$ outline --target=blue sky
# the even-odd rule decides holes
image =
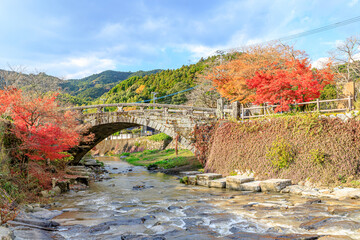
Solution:
[[[360,0],[330,0],[324,1],[294,0],[166,0],[9,0],[0,0],[0,69],[22,66],[29,72],[42,72],[64,78],[79,78],[106,70],[130,71],[159,69],[173,69],[190,63],[194,63],[202,57],[206,57],[221,49],[227,49],[270,40],[328,25],[360,15]],[[360,21],[352,24],[292,41],[296,48],[305,50],[314,62],[320,58],[328,56],[328,51],[334,48],[338,42],[351,36],[360,34]]]

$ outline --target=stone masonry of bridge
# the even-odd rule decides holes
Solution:
[[[196,124],[202,124],[217,120],[216,109],[208,108],[202,108],[180,105],[156,104],[144,104],[140,103],[136,104],[121,103],[117,104],[106,104],[71,108],[82,112],[82,122],[90,125],[89,132],[94,133],[94,140],[91,142],[84,142],[70,151],[74,157],[73,163],[78,163],[85,154],[104,139],[114,133],[127,128],[139,126],[148,126],[164,133],[170,136],[174,139],[178,136],[178,142],[185,148],[194,152],[194,148],[191,142],[191,134]],[[88,113],[90,109],[97,110],[93,113]]]

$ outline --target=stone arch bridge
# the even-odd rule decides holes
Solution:
[[[213,108],[204,108],[181,105],[159,104],[131,103],[119,103],[115,104],[107,104],[87,106],[75,107],[68,109],[81,112],[82,122],[90,125],[89,131],[94,133],[95,137],[93,141],[80,143],[81,144],[70,151],[74,157],[74,163],[78,163],[86,153],[104,139],[114,133],[126,128],[138,126],[148,126],[166,134],[174,138],[178,136],[178,142],[184,147],[194,152],[194,147],[192,146],[190,137],[194,127],[197,124],[203,124],[217,120],[217,109]]]

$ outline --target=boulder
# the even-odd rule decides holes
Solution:
[[[244,183],[255,181],[253,177],[244,177],[240,176],[236,175],[238,176],[228,176],[226,179],[226,188],[233,190],[241,190],[241,189],[240,185]]]
[[[240,183],[239,190],[242,191],[246,191],[259,192],[261,191],[260,182],[261,181],[251,181],[253,182],[249,182],[241,184]]]
[[[56,186],[60,188],[62,193],[66,192],[70,189],[69,188],[70,181],[66,180],[61,180],[63,181],[58,181],[56,182]]]
[[[205,186],[209,186],[209,181],[212,180],[217,179],[222,177],[222,175],[221,174],[211,173],[203,173],[205,174],[200,174],[196,175],[197,177],[197,185]]]
[[[3,240],[9,240],[13,239],[12,237],[12,233],[9,228],[4,227],[0,226],[0,239]]]
[[[100,164],[94,159],[88,159],[84,160],[84,165],[87,166],[101,166],[101,164]]]
[[[309,190],[311,189],[302,185],[290,185],[286,187],[279,192],[284,193],[289,193],[294,194],[301,195],[303,191],[308,190]]]
[[[209,187],[214,188],[225,188],[226,186],[226,178],[221,178],[214,180],[210,180],[209,183]]]
[[[49,191],[45,190],[43,190],[42,192],[41,190],[41,195],[45,198],[51,197],[51,193]]]
[[[61,194],[62,191],[59,186],[57,186],[53,188],[52,191],[53,191],[55,196]]]
[[[332,198],[338,199],[340,200],[348,198],[355,199],[356,199],[360,198],[360,189],[354,188],[334,188],[334,191],[332,193]]]
[[[292,184],[291,179],[268,179],[270,180],[261,181],[260,184],[261,189],[264,193],[266,191],[273,192],[279,192],[286,187]]]

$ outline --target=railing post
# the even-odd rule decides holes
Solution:
[[[103,111],[103,107],[97,107],[97,112],[95,113],[102,113]]]
[[[124,112],[123,107],[124,106],[118,106],[117,108],[117,112]]]
[[[238,119],[239,115],[239,113],[240,103],[237,101],[236,101],[232,103],[232,116],[234,119]]]
[[[221,98],[217,100],[217,112],[216,114],[219,119],[222,119],[223,117],[224,106],[224,102],[222,98]]]
[[[264,113],[263,115],[265,116],[266,114],[266,103],[264,103],[264,111],[263,109]]]
[[[242,103],[241,108],[241,117],[243,121],[244,119],[244,107]]]
[[[320,112],[320,106],[319,97],[316,101],[317,107],[317,111]]]
[[[351,95],[349,95],[348,100],[348,106],[350,112],[352,109],[352,99]]]
[[[164,108],[163,111],[164,109],[164,116],[167,116],[168,114],[168,108]]]
[[[192,109],[185,109],[182,111],[183,115],[187,116],[185,115],[192,115],[193,111]]]

